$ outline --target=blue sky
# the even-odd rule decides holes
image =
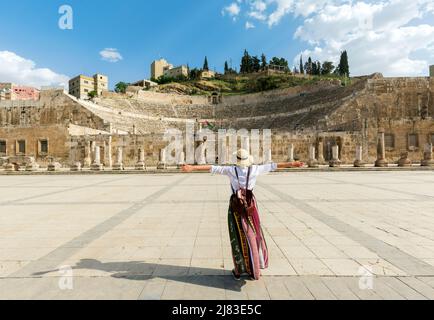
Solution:
[[[232,0],[191,0],[179,1],[127,0],[123,1],[101,0],[40,1],[22,0],[0,11],[0,81],[19,81],[34,85],[56,83],[62,79],[80,74],[104,73],[110,77],[111,88],[118,81],[132,81],[149,77],[149,66],[152,60],[163,57],[176,65],[189,63],[190,67],[201,67],[206,54],[211,68],[222,71],[225,60],[232,60],[233,66],[239,68],[239,62],[245,47],[251,54],[260,55],[263,51],[269,59],[273,56],[285,57],[292,64],[300,54],[311,55],[316,59],[336,61],[341,49],[349,49],[350,67],[360,74],[378,71],[390,75],[427,75],[427,64],[434,64],[434,0],[418,0],[409,8],[408,1],[392,0],[384,1],[381,6],[371,1],[362,2],[364,7],[350,1],[326,0]],[[73,30],[61,30],[58,26],[59,15],[58,10],[63,3],[73,7]],[[354,23],[356,16],[370,15],[366,12],[374,12],[372,33],[360,32],[360,23]],[[340,23],[330,24],[321,17],[328,15],[334,17],[340,14],[344,17],[345,28],[352,27],[341,34],[335,29]],[[122,60],[111,62],[102,59],[100,52],[107,48],[113,48],[122,56]],[[406,52],[391,59],[383,51],[396,49],[396,43],[415,43],[401,50]],[[372,48],[364,46],[366,53],[363,57],[359,51],[367,42]],[[384,43],[385,38],[390,39],[392,33],[396,42]],[[312,24],[318,26],[318,30],[312,29]],[[379,46],[378,54],[374,49]],[[378,59],[380,63],[371,63]]]

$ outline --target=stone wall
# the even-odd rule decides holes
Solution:
[[[420,161],[423,154],[424,144],[431,142],[431,137],[434,132],[434,78],[389,78],[375,77],[368,80],[366,89],[360,91],[353,98],[346,101],[332,113],[326,116],[325,126],[328,130],[360,132],[362,139],[361,143],[368,152],[364,156],[371,162],[375,160],[377,147],[376,140],[378,131],[384,131],[386,135],[393,135],[394,147],[386,147],[386,158],[391,163],[396,162],[402,152],[408,151],[410,160]],[[409,144],[409,134],[417,134],[418,148],[411,148]]]
[[[139,149],[144,150],[145,156],[145,161],[148,166],[156,166],[160,159],[160,152],[167,146],[167,142],[163,142],[163,134],[157,134],[135,135],[130,134],[126,135],[117,135],[100,134],[71,137],[66,144],[73,146],[70,154],[71,162],[80,161],[83,166],[89,165],[89,159],[86,164],[87,153],[85,149],[91,145],[100,147],[101,151],[101,161],[105,166],[109,166],[109,159],[114,163],[118,147],[123,147],[123,164],[127,167],[134,167],[138,160],[139,156]],[[288,148],[290,144],[294,144],[294,151],[295,159],[304,161],[308,160],[309,145],[315,145],[317,149],[317,158],[321,159],[318,150],[320,150],[319,144],[323,144],[323,163],[331,159],[331,146],[337,144],[341,147],[340,155],[346,162],[350,162],[354,161],[355,147],[360,139],[358,134],[347,132],[333,132],[317,134],[316,132],[292,133],[273,131],[272,136],[272,160],[278,162],[283,162],[288,161]],[[217,155],[217,142],[214,149]],[[261,145],[260,153],[262,156],[262,140]],[[110,149],[111,154],[108,153]]]
[[[2,156],[14,156],[18,154],[17,145],[17,141],[21,140],[25,141],[26,149],[25,155],[35,157],[38,162],[43,165],[47,163],[51,158],[59,160],[60,162],[67,163],[69,158],[69,148],[68,143],[70,134],[69,127],[71,124],[88,128],[104,130],[109,126],[105,121],[79,104],[78,101],[66,95],[62,91],[42,91],[40,100],[36,101],[2,101],[0,104],[0,140],[5,141],[7,150]],[[48,140],[48,154],[42,154],[39,150],[39,140]]]
[[[68,143],[69,139],[69,134],[67,128],[62,125],[48,125],[46,126],[37,126],[17,128],[15,127],[0,127],[0,140],[5,141],[7,150],[6,154],[2,154],[1,156],[11,157],[19,155],[17,142],[21,140],[25,141],[25,155],[34,157],[39,164],[46,166],[51,159],[57,160],[61,162],[66,163],[69,156],[69,147]],[[47,140],[48,144],[48,153],[41,153],[39,143],[43,140]]]
[[[325,82],[313,87],[301,87],[241,96],[223,97],[222,102],[214,105],[205,97],[192,97],[140,91],[133,95],[106,94],[93,102],[78,100],[60,91],[42,91],[40,101],[0,103],[0,140],[15,141],[22,138],[28,140],[28,155],[35,155],[38,161],[45,162],[47,157],[38,155],[36,147],[38,139],[49,139],[49,156],[60,159],[66,165],[74,161],[89,162],[89,144],[100,146],[103,161],[115,160],[117,146],[122,146],[124,150],[124,161],[126,166],[133,166],[138,158],[138,149],[144,149],[148,166],[155,166],[159,160],[160,150],[166,146],[162,135],[166,128],[177,128],[184,132],[186,122],[195,122],[196,130],[204,119],[213,123],[217,129],[273,129],[272,143],[273,161],[284,161],[288,160],[288,145],[294,144],[296,158],[307,162],[309,146],[316,145],[317,158],[326,162],[331,158],[331,146],[339,144],[341,160],[345,163],[353,163],[357,144],[363,146],[364,158],[369,163],[375,162],[377,150],[377,133],[383,130],[393,145],[386,148],[387,162],[394,163],[403,151],[408,151],[411,159],[417,162],[422,158],[424,145],[432,140],[434,135],[434,78],[384,78],[379,74],[355,79],[350,86],[343,87],[331,82]],[[15,143],[8,143],[8,153],[14,153]],[[417,141],[417,146],[412,147],[410,139]],[[69,126],[75,126],[73,131]]]

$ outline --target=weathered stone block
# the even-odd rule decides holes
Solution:
[[[93,163],[91,166],[91,170],[94,171],[102,171],[104,170],[104,166],[102,164],[98,163]]]
[[[117,163],[113,165],[112,170],[115,171],[120,171],[124,170],[124,167],[122,163]]]
[[[136,170],[137,170],[141,171],[146,170],[146,166],[144,162],[138,162],[137,164],[136,162],[135,169]]]
[[[80,162],[78,162],[74,163],[71,167],[70,170],[74,172],[82,171],[82,166]]]
[[[36,162],[32,162],[34,163],[29,163],[25,166],[25,170],[30,172],[33,171],[38,171],[40,167]]]
[[[412,162],[409,158],[408,160],[408,152],[404,152],[401,154],[401,158],[398,161],[398,166],[401,167],[410,167],[412,166]]]
[[[48,163],[47,170],[52,172],[60,170],[62,167],[62,165],[58,162],[51,162],[49,165]]]

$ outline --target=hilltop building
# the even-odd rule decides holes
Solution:
[[[95,91],[99,97],[104,91],[108,91],[109,83],[108,77],[104,75],[100,74],[95,74],[92,78],[84,75],[80,75],[71,79],[69,82],[69,93],[77,98],[83,99],[87,99],[90,92]]]
[[[181,76],[183,76],[187,77],[188,75],[188,67],[184,65],[179,66],[175,67],[164,59],[159,59],[161,60],[156,60],[152,62],[151,67],[151,79],[157,79],[161,77],[162,76],[174,78]]]
[[[166,71],[173,68],[173,65],[169,63],[164,59],[160,59],[152,62],[151,67],[151,79],[157,79],[162,76],[164,75],[165,71]]]
[[[216,76],[216,72],[215,71],[207,70],[202,70],[200,74],[200,78],[203,79],[210,79],[215,77]]]
[[[176,78],[181,76],[188,77],[188,67],[183,65],[177,67],[165,70],[164,75],[164,76],[172,78]]]
[[[23,101],[32,100],[38,100],[39,98],[40,90],[33,87],[17,85],[13,83],[0,83],[0,100],[19,100]]]
[[[152,80],[143,79],[130,84],[129,86],[140,87],[148,89],[158,86],[158,83],[151,81]]]

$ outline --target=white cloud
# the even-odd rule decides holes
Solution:
[[[222,14],[224,15],[226,13],[233,17],[238,16],[241,10],[240,6],[236,3],[235,2],[231,4],[223,9]]]
[[[271,1],[276,3],[277,8],[269,15],[268,20],[268,25],[271,27],[277,24],[284,16],[290,12],[293,4],[293,0],[273,0]]]
[[[22,57],[10,51],[0,51],[0,82],[11,82],[22,85],[32,86],[38,88],[42,86],[62,86],[67,87],[69,78],[65,75],[59,74],[47,68],[36,68],[36,63],[31,60]]]
[[[245,29],[247,29],[247,30],[255,28],[255,25],[248,21],[247,21],[245,25]]]
[[[265,11],[267,8],[267,4],[264,2],[260,0],[256,0],[258,1],[251,2],[250,5],[250,11],[248,14],[250,17],[258,20],[263,21],[267,20],[267,15],[265,12]]]
[[[266,10],[267,6],[268,5],[264,2],[260,0],[259,0],[252,2],[252,7],[253,7],[255,11],[260,12],[262,12]]]
[[[350,62],[350,68],[353,75],[369,74],[375,72],[381,72],[387,76],[407,76],[426,75],[430,57],[433,53],[434,35],[434,24],[418,24],[416,19],[424,16],[424,9],[427,2],[423,0],[411,2],[404,0],[391,0],[377,4],[362,2],[338,5],[332,4],[326,4],[319,12],[308,17],[295,33],[294,37],[307,42],[314,47],[303,52],[305,58],[310,55],[313,59],[338,61],[340,52],[344,50],[348,51]],[[294,58],[294,63],[299,59]]]
[[[107,61],[113,63],[115,63],[123,59],[122,55],[119,53],[117,49],[113,48],[105,48],[104,50],[100,51],[100,55],[102,59],[102,60]]]
[[[260,12],[256,11],[252,11],[247,14],[252,18],[262,21],[265,21],[267,18],[268,17],[264,14]]]
[[[410,76],[427,74],[428,64],[433,64],[432,58],[434,54],[434,0],[384,0],[380,1],[366,0],[262,0],[250,1],[246,0],[247,6],[246,10],[248,19],[265,23],[271,28],[280,23],[285,16],[291,16],[302,20],[294,34],[294,38],[306,44],[307,49],[299,53],[304,55],[305,60],[309,55],[316,60],[328,60],[338,63],[340,51],[347,50],[349,55],[351,71],[353,75],[369,74],[375,72],[381,72],[387,76],[394,76],[403,75]],[[294,65],[299,65],[299,54],[294,59]]]

